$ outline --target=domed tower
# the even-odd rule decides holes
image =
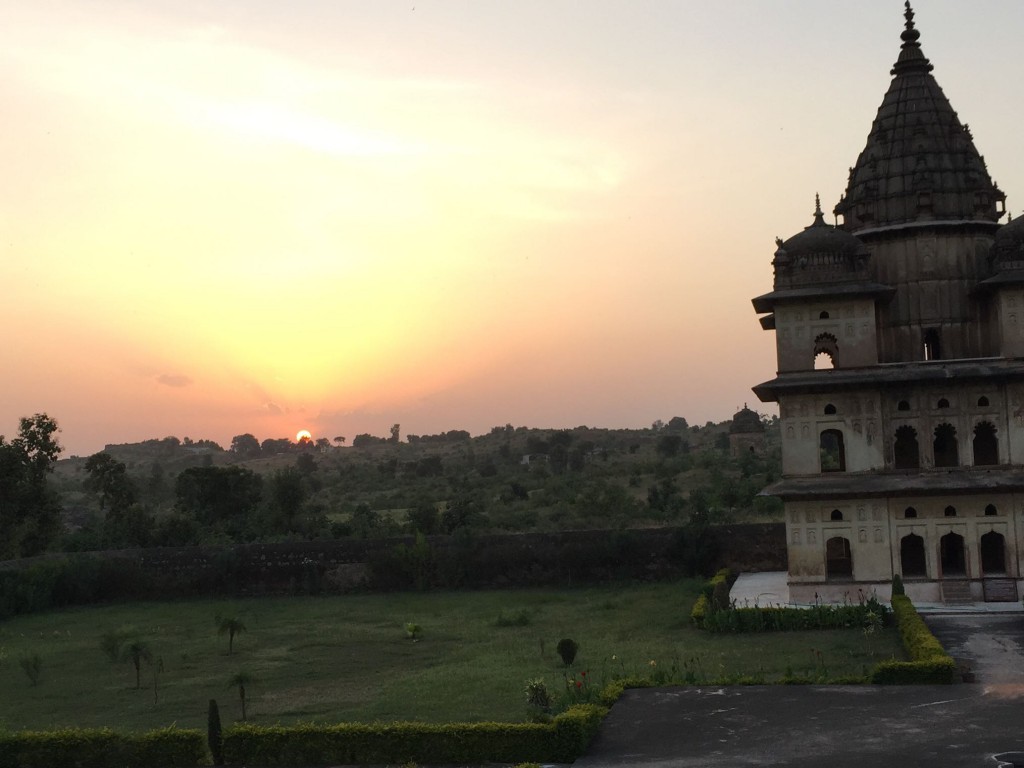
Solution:
[[[774,261],[774,290],[753,300],[755,311],[771,313],[761,321],[764,328],[776,330],[778,370],[784,372],[811,370],[816,367],[839,368],[859,367],[877,364],[875,304],[890,297],[893,290],[870,279],[870,252],[857,237],[825,223],[817,194],[813,222],[804,230],[784,241],[778,238]]]
[[[763,452],[765,443],[765,427],[759,414],[745,406],[734,414],[729,429],[730,454],[737,458],[746,453],[759,454]]]
[[[1006,199],[993,181],[966,125],[962,124],[932,74],[933,67],[922,51],[912,9],[907,2],[900,54],[891,72],[893,78],[876,115],[865,146],[849,173],[848,187],[834,210],[844,230],[855,235],[870,249],[872,279],[895,288],[893,300],[878,312],[879,361],[888,362],[979,357],[994,353],[982,304],[970,291],[978,281],[987,277],[987,257]]]
[[[786,516],[791,599],[799,601],[820,597],[840,599],[854,587],[886,596],[892,575],[900,573],[912,598],[931,601],[1016,599],[1024,566],[1024,224],[1019,220],[1000,226],[1004,201],[971,137],[934,79],[908,1],[899,56],[891,72],[893,78],[836,210],[837,226],[827,225],[817,201],[812,224],[787,240],[776,239],[773,291],[752,300],[763,328],[775,331],[778,374],[753,389],[762,401],[778,403],[781,424],[783,479],[763,492],[783,499]]]

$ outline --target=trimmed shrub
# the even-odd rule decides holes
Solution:
[[[572,639],[568,638],[563,638],[558,643],[556,647],[557,652],[566,667],[570,666],[575,659],[579,649],[578,643]]]
[[[735,581],[735,578],[729,568],[722,568],[712,577],[705,582],[702,587],[702,592],[710,602],[713,598],[715,590],[717,586],[724,583],[730,588]]]
[[[604,687],[599,694],[599,700],[603,706],[610,707],[617,702],[627,688],[641,688],[652,687],[656,684],[649,678],[643,677],[629,677],[615,680]]]
[[[574,706],[548,723],[458,723],[452,724],[406,723],[377,724],[347,723],[334,725],[304,724],[292,726],[263,726],[241,725],[229,729],[224,736],[225,761],[234,765],[287,766],[381,764],[408,763],[461,764],[537,762],[572,762],[583,752],[597,730],[606,711],[603,707],[583,704]]]
[[[700,594],[694,604],[690,616],[691,621],[697,628],[703,628],[705,619],[710,607],[708,597],[704,594]]]
[[[218,705],[216,699],[210,699],[208,709],[208,721],[207,744],[215,766],[219,766],[224,765],[223,744],[222,728]]]
[[[901,577],[898,573],[893,575],[892,579],[891,592],[891,596],[901,596],[905,595],[905,588]]]
[[[692,623],[699,628],[703,628],[705,617],[713,612],[728,609],[729,605],[728,594],[735,579],[729,568],[722,568],[710,579],[702,585],[701,592],[691,610],[690,618]]]
[[[948,684],[954,682],[956,674],[956,664],[939,643],[915,609],[910,599],[904,595],[894,595],[891,601],[893,611],[899,632],[910,661],[889,661],[878,664],[872,672],[871,682],[878,684]]]
[[[882,619],[883,624],[889,620],[889,610],[873,598],[862,604],[852,605],[819,605],[808,608],[771,607],[761,608],[734,608],[729,610],[709,612],[702,620],[702,628],[710,632],[733,633],[816,630],[821,629],[852,629],[865,627],[873,615]]]
[[[113,765],[134,765],[152,768],[176,768],[180,766],[198,766],[206,764],[208,759],[202,733],[197,730],[180,730],[172,727],[138,734],[123,734],[107,729],[66,729],[43,732],[28,731],[0,733],[0,768],[51,768],[55,766],[74,766],[78,768],[108,768]]]

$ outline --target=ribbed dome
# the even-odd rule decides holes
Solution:
[[[1005,197],[992,180],[967,126],[963,125],[931,73],[933,67],[922,51],[912,9],[907,1],[901,51],[892,71],[893,79],[875,118],[865,147],[850,173],[846,192],[834,210],[844,217],[843,228],[851,232],[912,222],[945,221],[996,222],[1001,214],[995,205]]]
[[[813,222],[801,232],[784,241],[777,241],[778,245],[774,260],[776,289],[806,283],[855,279],[863,276],[868,256],[868,250],[857,237],[843,230],[825,223],[817,195]]]
[[[813,222],[801,232],[791,237],[782,243],[779,250],[787,255],[789,259],[793,260],[801,256],[809,256],[826,254],[855,256],[860,253],[866,253],[865,247],[859,239],[847,232],[824,222],[823,215],[819,209],[815,214]]]
[[[759,415],[745,405],[744,408],[736,413],[733,418],[729,430],[730,434],[739,434],[759,432],[764,432],[764,426]]]
[[[996,232],[992,249],[992,253],[995,259],[997,271],[1024,270],[1024,217],[1019,217],[999,228]]]

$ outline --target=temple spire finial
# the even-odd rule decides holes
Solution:
[[[909,0],[905,0],[905,10],[904,14],[905,18],[905,30],[902,37],[905,40],[912,36],[914,40],[918,39],[920,34],[916,29],[914,23],[914,12]]]
[[[905,28],[901,34],[902,45],[899,57],[891,73],[895,75],[913,71],[929,73],[933,68],[930,62],[924,55],[919,42],[920,34],[914,23],[915,14],[909,0],[905,0]]]
[[[820,197],[819,193],[815,193],[815,200],[814,225],[824,224],[824,220],[823,213],[821,207],[820,201]]]

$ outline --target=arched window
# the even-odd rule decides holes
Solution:
[[[924,541],[921,536],[911,533],[901,539],[900,550],[901,572],[904,577],[911,576],[923,577],[927,575]]]
[[[840,430],[831,429],[820,432],[819,449],[821,472],[842,472],[846,470],[845,461],[845,451],[843,434]]]
[[[835,405],[831,404],[827,404],[824,408],[824,415],[835,415],[837,411]]]
[[[916,469],[920,467],[920,456],[916,430],[907,424],[896,429],[894,448],[894,468],[899,469]]]
[[[949,407],[949,401],[945,398],[941,398],[937,403],[937,409],[944,409]]]
[[[829,319],[830,317],[829,312],[827,311],[821,311],[819,314],[819,319]]]
[[[938,329],[930,328],[925,331],[923,337],[923,348],[924,360],[928,361],[941,359],[941,352],[940,339]]]
[[[909,402],[905,400],[900,400],[897,405],[897,411],[909,411],[910,407]]]
[[[908,519],[917,518],[918,514],[916,509],[912,507],[907,507],[904,513],[904,517]]]
[[[980,407],[989,407],[989,399],[985,396],[983,396],[978,399],[977,404]]]
[[[833,509],[830,515],[830,521],[843,521],[843,515],[841,511],[837,509]]]
[[[980,553],[982,574],[1002,574],[1006,572],[1005,561],[1005,539],[999,532],[991,531],[980,537]]]
[[[849,540],[842,537],[834,537],[827,540],[826,545],[826,578],[831,579],[848,579],[853,577],[852,554]]]
[[[838,346],[836,337],[831,334],[825,333],[815,338],[814,343],[814,365],[815,369],[827,369],[834,368],[836,364],[838,352]]]
[[[933,445],[934,467],[959,467],[958,447],[955,427],[947,423],[939,425],[935,430]]]
[[[974,464],[979,466],[990,465],[997,465],[999,461],[998,443],[995,426],[989,422],[984,421],[977,424],[974,429],[973,447],[974,459]]]
[[[966,571],[966,563],[963,537],[958,534],[951,532],[943,536],[940,540],[940,558],[943,576],[963,576]]]
[[[952,505],[945,507],[944,514],[947,517],[956,517],[957,513],[956,509]]]
[[[984,512],[984,516],[995,516],[998,514],[997,509],[994,504],[990,504],[985,507]]]

